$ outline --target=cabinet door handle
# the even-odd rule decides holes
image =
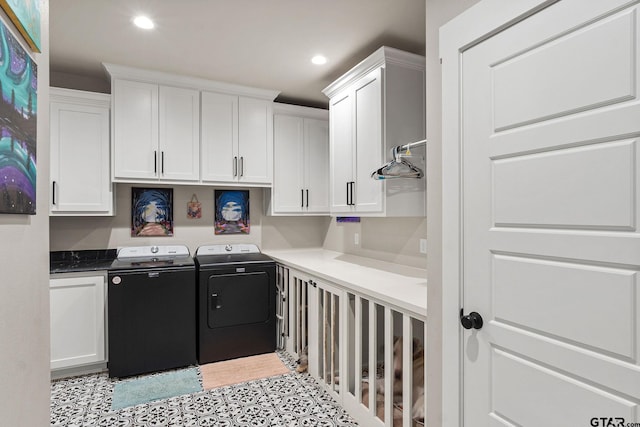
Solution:
[[[157,174],[157,150],[154,150],[154,174]]]
[[[161,151],[161,172],[163,176],[164,174],[164,151]]]
[[[56,181],[53,181],[52,186],[52,204],[55,205],[56,205]]]
[[[233,176],[235,177],[237,176],[238,164],[238,160],[237,156],[234,157],[233,170]]]
[[[304,206],[304,189],[301,189],[301,208],[305,207]]]
[[[350,183],[351,187],[351,191],[350,192],[351,198],[350,205],[354,206],[355,205],[354,200],[354,188],[355,182],[353,181],[351,182]]]
[[[350,186],[350,182],[347,182],[346,185],[346,203],[349,207],[350,203],[349,198]]]
[[[306,206],[308,209],[309,205],[309,191],[310,190],[306,189]]]
[[[240,176],[243,177],[244,175],[244,165],[243,156],[241,156],[240,159]]]
[[[354,203],[353,201],[354,199],[354,188],[353,186],[354,182],[350,182],[350,189],[351,187],[350,194],[350,203],[353,207]]]

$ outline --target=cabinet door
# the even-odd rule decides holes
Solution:
[[[158,177],[158,85],[124,80],[115,80],[113,84],[114,142],[114,178],[131,178],[146,179]]]
[[[371,178],[371,173],[382,166],[382,120],[383,116],[382,81],[382,69],[377,69],[357,83],[354,91],[355,121],[356,168],[355,173],[356,188],[353,196],[356,212],[382,212],[382,206],[384,183]]]
[[[272,184],[273,144],[273,122],[272,101],[240,97],[238,105],[239,117],[239,167],[238,180],[245,183]]]
[[[281,213],[296,213],[303,211],[304,193],[303,170],[304,164],[303,159],[304,119],[299,117],[284,115],[274,115],[274,162],[273,207],[274,212]]]
[[[187,89],[161,86],[159,92],[159,175],[161,179],[174,180],[197,181],[199,177],[199,153],[200,131],[199,91]]]
[[[109,114],[108,99],[106,99],[104,107],[55,101],[51,103],[51,171],[52,187],[51,214],[111,214],[113,205],[112,186],[110,181],[109,162]],[[52,98],[56,96],[52,90]]]
[[[203,181],[237,182],[238,168],[238,97],[207,92],[202,92],[201,97],[201,177]]]
[[[331,212],[340,213],[347,213],[352,211],[349,198],[350,192],[350,184],[353,180],[354,157],[353,150],[353,114],[352,101],[353,97],[347,92],[343,92],[330,100],[330,174],[331,196]]]
[[[50,303],[51,369],[64,368],[92,363],[98,363],[106,361],[105,350],[105,276],[100,276],[64,278],[50,280]]]
[[[304,126],[305,156],[304,167],[304,171],[306,187],[305,192],[308,190],[306,194],[305,209],[309,212],[318,213],[329,212],[329,144],[328,123],[326,120],[304,119]]]

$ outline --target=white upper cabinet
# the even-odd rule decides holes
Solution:
[[[383,157],[381,146],[382,132],[382,70],[378,68],[354,83],[352,87],[332,98],[330,103],[332,136],[331,145],[331,160],[333,197],[331,209],[332,213],[369,212],[383,212],[383,195],[380,184],[369,177],[370,172],[381,166]]]
[[[207,181],[231,182],[237,181],[238,169],[238,97],[231,95],[203,92],[201,97],[202,107],[201,145],[202,161],[202,180]]]
[[[304,118],[275,113],[274,118],[274,183],[272,190],[273,213],[299,213],[303,211],[304,203],[304,151],[303,147],[304,129]]]
[[[202,92],[202,122],[201,127],[202,169],[202,182],[256,185],[268,185],[272,184],[273,142],[272,132],[273,102],[269,100],[209,92]]]
[[[266,186],[272,183],[272,103],[279,92],[229,84],[201,79],[127,67],[111,64],[103,64],[111,78],[112,85],[114,122],[112,126],[114,137],[112,152],[114,182],[143,182],[184,183]]]
[[[321,110],[325,118],[321,119],[304,118],[304,182],[306,187],[305,192],[305,208],[308,213],[325,214],[329,214],[329,131],[328,114],[325,110]]]
[[[269,205],[266,212],[273,215],[311,214],[318,215],[327,215],[329,211],[329,157],[328,114],[326,110],[282,104],[274,104],[274,180],[271,193],[264,198]]]
[[[158,106],[159,90],[158,85],[126,80],[114,80],[112,84],[113,106],[113,126],[114,181],[120,178],[141,179],[157,179],[158,123]]]
[[[51,88],[51,120],[50,124],[51,152],[50,164],[51,188],[50,215],[87,216],[113,215],[113,192],[110,178],[109,157],[109,146],[110,140],[109,125],[110,95],[65,89]]]
[[[238,102],[239,114],[239,134],[238,154],[240,158],[239,181],[244,183],[265,184],[272,184],[273,146],[273,102],[252,98],[240,97]]]
[[[199,174],[199,92],[195,90],[160,85],[130,80],[117,79],[112,82],[113,94],[114,128],[114,179],[186,181],[198,181]]]
[[[159,177],[164,180],[195,181],[199,180],[199,153],[200,131],[200,95],[198,90],[161,86],[159,93],[159,149],[160,153],[159,166]]]
[[[352,142],[353,136],[352,109],[353,97],[348,91],[338,94],[330,100],[330,176],[331,192],[330,197],[331,203],[330,208],[332,213],[348,212],[352,211],[350,197],[353,179],[353,171],[355,166],[354,149]]]
[[[356,214],[366,216],[425,216],[425,179],[405,178],[374,181],[370,174],[392,159],[391,152],[393,147],[424,139],[426,115],[425,108],[425,57],[386,47],[382,47],[322,91],[330,98],[330,162],[331,214]],[[425,171],[424,146],[412,150],[411,162]]]

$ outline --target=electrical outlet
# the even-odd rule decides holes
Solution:
[[[427,252],[427,239],[420,239],[419,242],[419,249],[420,253],[426,254]]]
[[[355,245],[359,245],[359,233],[354,233],[354,243]]]

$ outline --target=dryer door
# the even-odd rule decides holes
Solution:
[[[269,274],[264,271],[211,275],[208,280],[208,313],[207,320],[209,328],[217,328],[267,322],[270,315]]]

